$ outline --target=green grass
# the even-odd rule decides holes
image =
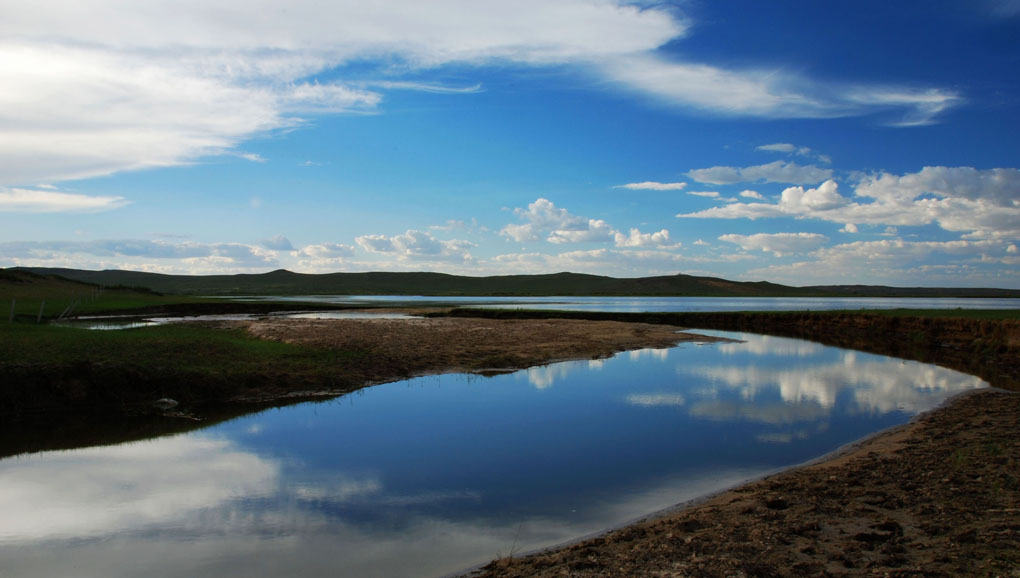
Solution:
[[[29,323],[0,323],[0,364],[69,365],[84,363],[144,368],[147,372],[156,369],[212,375],[227,375],[236,373],[276,375],[287,372],[317,374],[358,355],[351,352],[339,352],[257,339],[240,330],[214,329],[186,324],[176,324],[112,331],[102,331]]]
[[[72,315],[92,315],[112,311],[119,311],[179,303],[196,303],[210,301],[194,297],[161,295],[150,291],[127,288],[103,288],[97,285],[73,281],[57,277],[36,275],[22,271],[0,270],[0,323],[10,322],[12,309],[15,319],[36,321],[40,315],[45,319],[55,318],[63,314]]]

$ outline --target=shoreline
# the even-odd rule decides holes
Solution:
[[[501,558],[450,576],[475,578],[653,576],[959,576],[1020,576],[1020,465],[1020,442],[1014,434],[1020,410],[1020,394],[992,387],[960,393],[908,422],[857,440],[812,460],[736,484],[585,537],[512,557]],[[955,499],[929,500],[938,493],[960,494],[959,480],[975,482]],[[916,478],[888,472],[894,465],[905,471],[928,470]],[[985,419],[972,428],[961,428],[977,415]],[[939,437],[944,428],[968,435]],[[940,471],[933,456],[952,465]],[[991,502],[998,508],[974,507]],[[870,484],[859,479],[870,475]]]

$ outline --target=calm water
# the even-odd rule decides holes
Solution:
[[[193,433],[122,445],[28,455],[0,461],[0,576],[176,576],[438,576],[483,563],[514,548],[526,550],[566,541],[818,456],[933,407],[951,394],[986,385],[975,377],[932,366],[775,337],[704,332],[741,338],[741,343],[683,344],[675,348],[624,353],[610,359],[560,363],[490,378],[457,375],[423,378],[369,388],[333,401],[269,410]]]
[[[663,297],[445,297],[419,296],[314,296],[250,297],[245,299],[255,300],[291,301],[366,307],[392,305],[482,306],[486,307],[628,312],[749,311],[890,309],[899,308],[922,309],[1020,309],[1020,299],[993,298],[763,298]]]

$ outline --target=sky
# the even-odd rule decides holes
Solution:
[[[569,271],[623,277],[686,274],[797,285],[850,284],[1020,288],[1020,0],[793,1],[687,0],[656,2],[610,0],[391,0],[386,2],[294,0],[0,0],[0,265],[135,270],[179,274],[259,273],[282,268],[300,272],[433,271],[476,276]]]

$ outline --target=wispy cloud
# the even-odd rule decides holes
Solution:
[[[831,159],[828,155],[820,154],[805,146],[797,146],[790,143],[774,143],[756,147],[756,150],[794,155],[816,159],[821,162],[827,164],[831,164]]]
[[[625,185],[619,185],[613,188],[623,188],[631,190],[649,190],[662,191],[683,190],[687,185],[687,183],[681,182],[665,183],[650,181],[645,182],[624,184]]]
[[[57,212],[93,212],[110,210],[125,206],[129,201],[122,197],[116,196],[93,196],[56,191],[49,188],[44,189],[0,188],[0,212],[50,213]]]
[[[793,162],[775,161],[767,164],[746,167],[718,166],[702,169],[696,169],[688,172],[688,176],[699,182],[712,184],[725,185],[746,182],[765,182],[799,184],[815,184],[832,177],[833,171],[812,165],[803,166]]]
[[[856,84],[835,87],[772,69],[733,70],[666,57],[660,49],[669,42],[682,41],[693,23],[675,9],[608,0],[523,0],[514,3],[459,0],[385,2],[291,0],[284,5],[272,0],[146,1],[95,0],[81,5],[64,3],[57,9],[27,0],[9,0],[0,27],[0,73],[7,88],[0,97],[0,114],[0,183],[10,186],[74,179],[194,162],[204,156],[228,153],[253,136],[308,123],[307,115],[376,112],[388,91],[409,90],[446,94],[471,94],[482,90],[477,82],[456,86],[428,78],[443,67],[464,64],[475,66],[563,67],[599,78],[608,84],[675,105],[719,114],[779,118],[831,117],[889,111],[900,113],[894,125],[924,125],[961,100],[952,92],[936,87],[922,89]]]

